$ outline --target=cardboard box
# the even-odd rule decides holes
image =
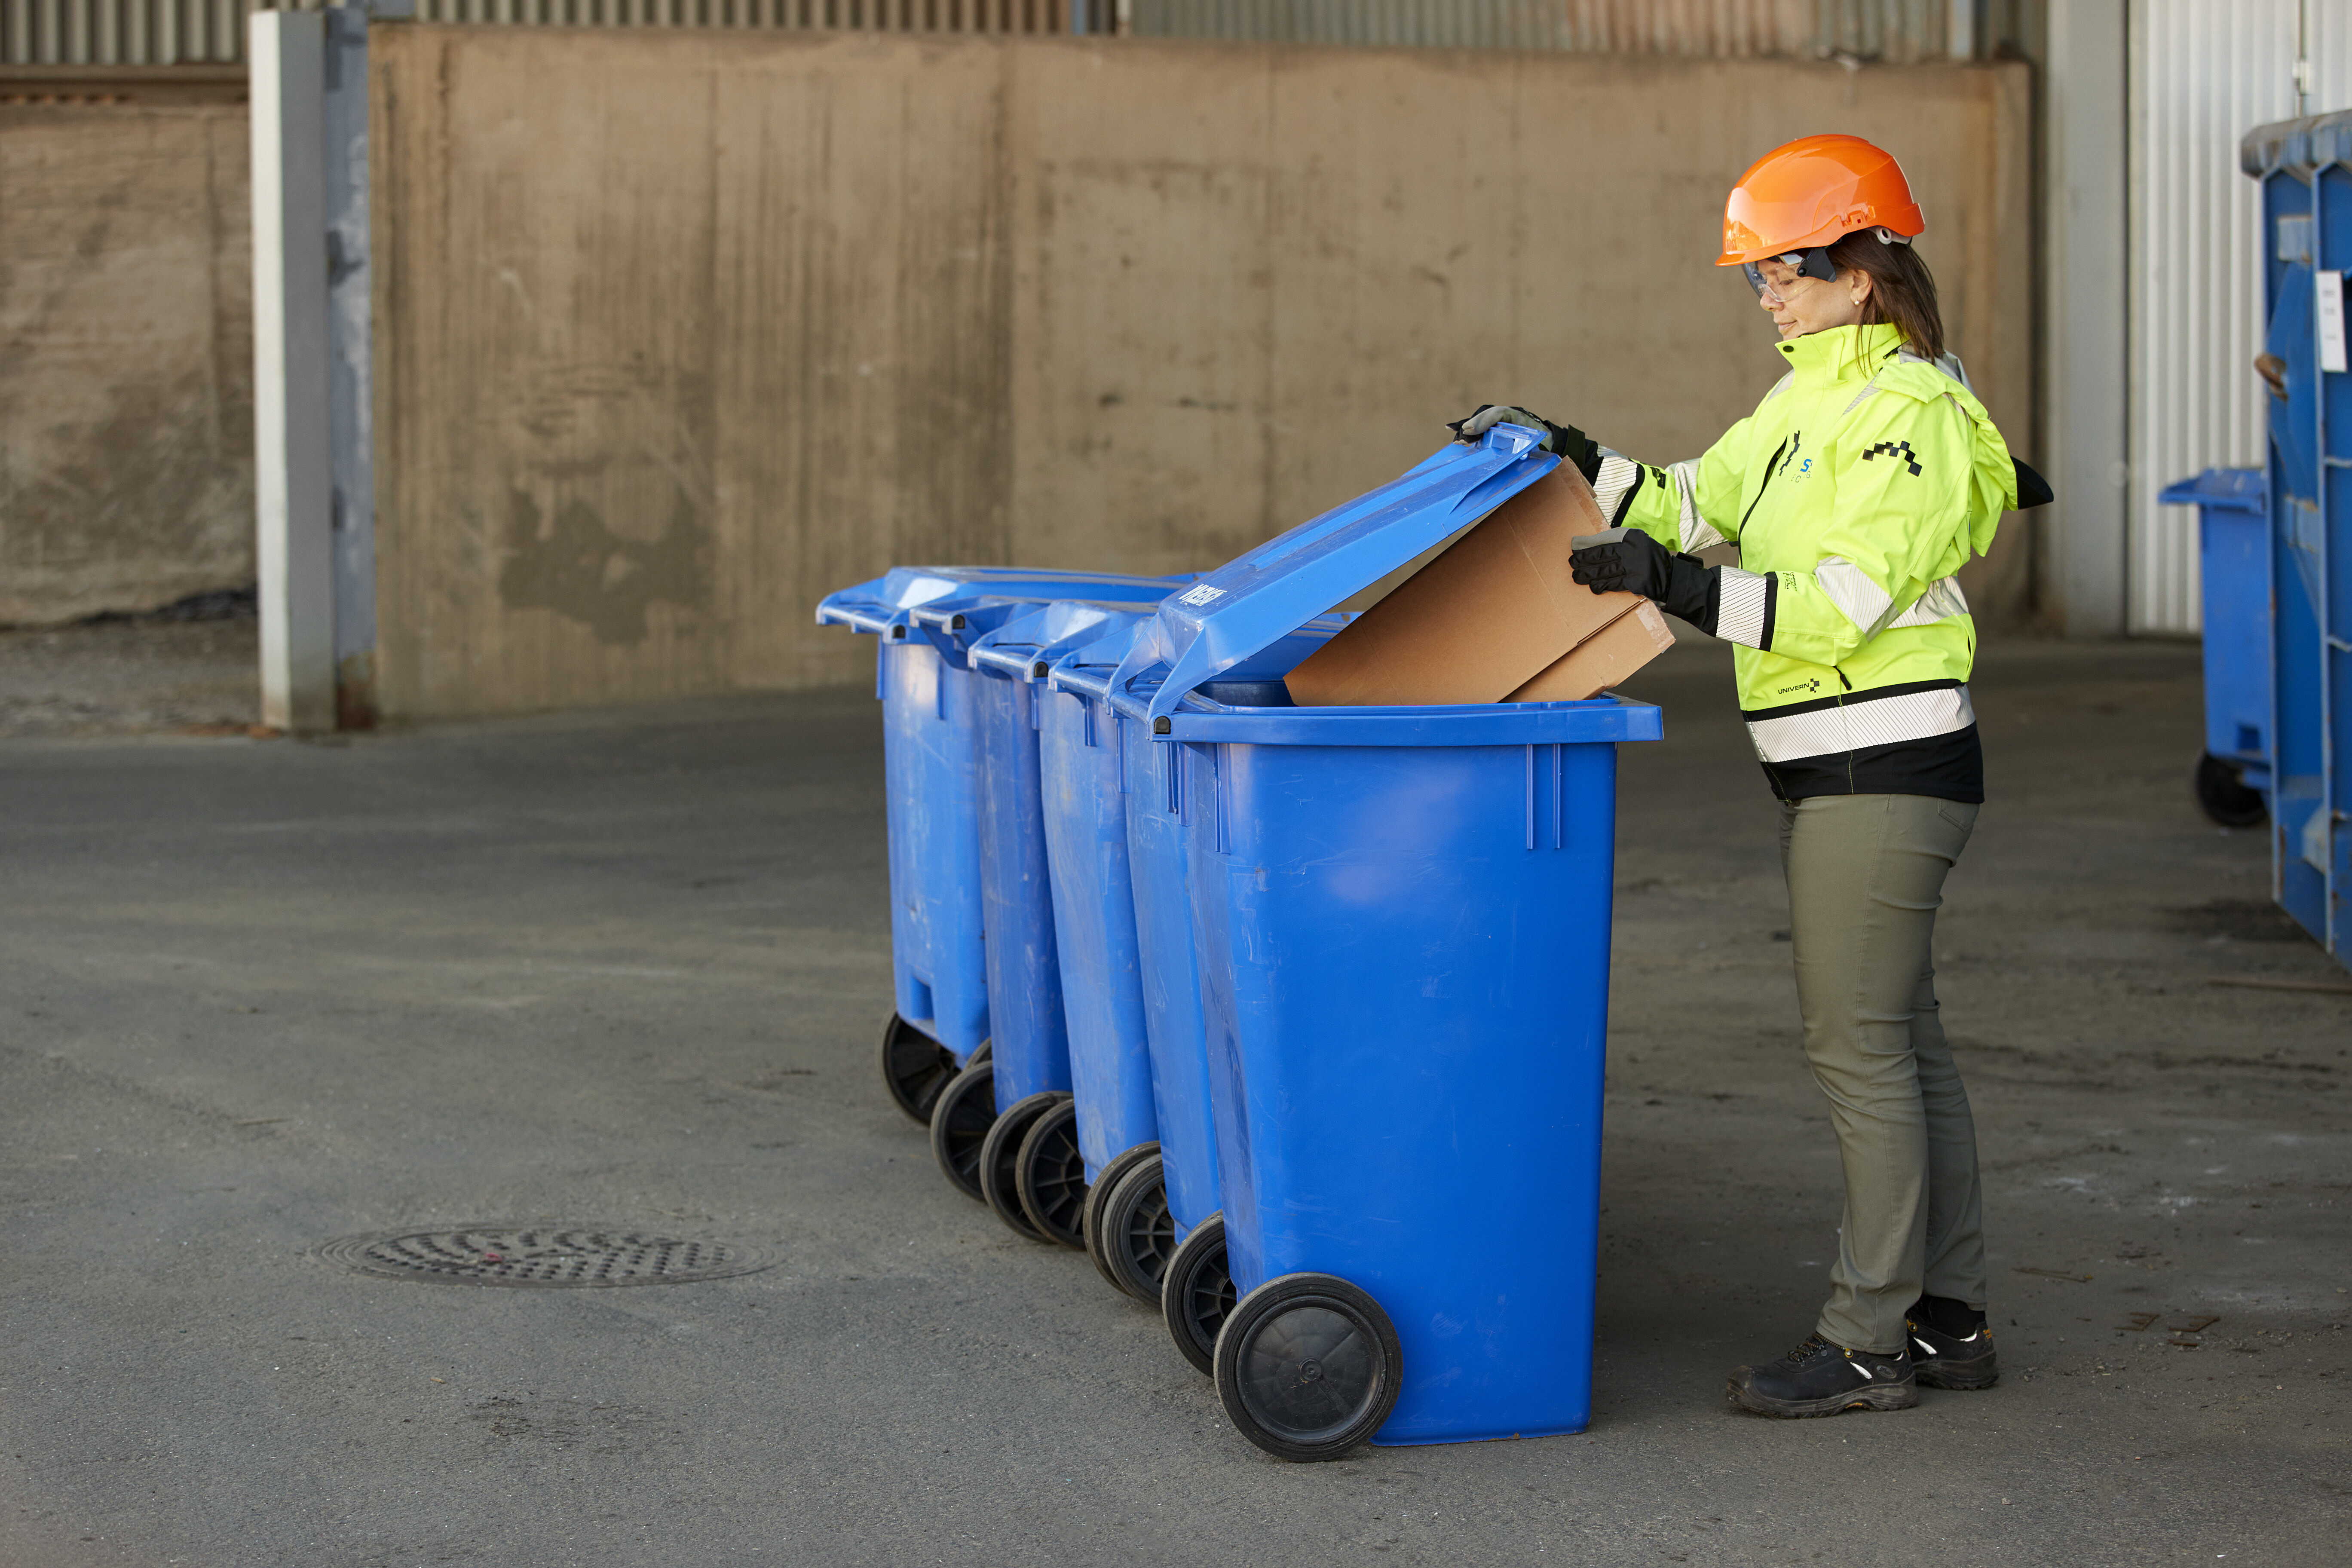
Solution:
[[[1564,463],[1499,507],[1293,670],[1286,684],[1298,706],[1424,705],[1582,699],[1633,672],[1674,639],[1664,619],[1646,598],[1628,593],[1597,595],[1571,579],[1571,540],[1602,531],[1607,525],[1580,474]],[[1646,608],[1650,615],[1580,661],[1574,655],[1613,625]],[[1604,669],[1590,689],[1570,690]]]
[[[1629,611],[1579,645],[1541,673],[1503,700],[1513,702],[1583,700],[1624,679],[1674,646],[1676,637],[1665,616],[1655,604],[1643,597]]]

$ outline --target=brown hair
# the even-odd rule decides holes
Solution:
[[[1872,231],[1863,230],[1847,234],[1828,247],[1828,255],[1840,272],[1859,271],[1873,279],[1872,291],[1863,309],[1864,324],[1891,323],[1896,327],[1913,351],[1933,361],[1945,353],[1944,331],[1934,279],[1926,263],[1909,243],[1882,244]]]

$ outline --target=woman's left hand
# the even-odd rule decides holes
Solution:
[[[1656,602],[1664,609],[1712,632],[1712,605],[1717,574],[1693,555],[1670,553],[1656,539],[1640,529],[1618,528],[1598,535],[1583,536],[1570,556],[1573,581],[1589,586],[1595,595],[1617,591],[1634,592]]]

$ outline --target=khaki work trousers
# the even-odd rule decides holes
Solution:
[[[1969,838],[1979,807],[1917,795],[1816,796],[1782,805],[1781,854],[1790,900],[1793,956],[1807,1058],[1830,1106],[1847,1185],[1839,1257],[1817,1331],[1839,1346],[1889,1355],[1904,1348],[1906,1312],[1923,1293],[1955,1299],[1980,1310],[1987,1299],[1979,1168],[1970,1108],[1942,1029],[1933,982],[1932,937],[1943,882]]]

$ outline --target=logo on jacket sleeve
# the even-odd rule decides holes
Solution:
[[[1900,459],[1906,463],[1911,475],[1916,478],[1924,472],[1910,444],[1906,440],[1899,443],[1879,442],[1863,453],[1863,459],[1866,461],[1883,455]]]

